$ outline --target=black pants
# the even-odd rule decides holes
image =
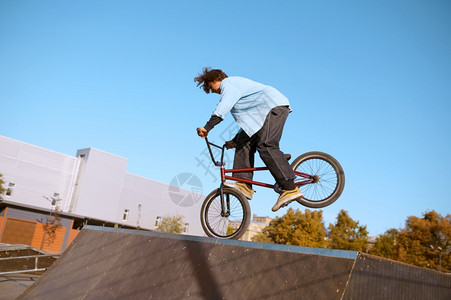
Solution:
[[[285,106],[277,106],[269,112],[261,129],[250,138],[243,130],[238,134],[235,140],[236,144],[236,148],[233,169],[254,168],[254,155],[257,150],[261,158],[268,168],[270,172],[276,181],[283,189],[288,190],[294,189],[293,182],[295,175],[283,152],[279,149],[279,144],[282,134],[284,125],[290,110]],[[234,173],[233,176],[238,178],[252,180],[253,176],[253,172],[244,172],[242,173]]]

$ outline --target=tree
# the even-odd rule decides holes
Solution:
[[[169,233],[180,233],[184,232],[185,228],[185,226],[183,222],[184,217],[179,215],[176,215],[172,216],[166,216],[162,218],[160,223],[158,224],[157,231]]]
[[[264,233],[265,229],[265,227],[263,230],[256,235],[251,238],[252,241],[256,242],[273,243],[275,242],[271,239]]]
[[[3,175],[0,173],[0,199],[2,199],[2,195],[5,194],[6,190],[3,186],[5,183],[3,179]]]
[[[360,251],[366,251],[368,239],[368,231],[366,230],[366,226],[359,226],[359,222],[354,221],[348,214],[345,210],[341,210],[337,217],[337,222],[334,224],[329,224],[329,247],[334,249],[338,249]]]
[[[46,217],[45,221],[40,221],[43,223],[44,235],[43,243],[42,243],[41,248],[42,250],[44,245],[44,241],[47,240],[48,244],[49,245],[53,243],[55,241],[57,232],[62,226],[61,225],[61,217],[59,207],[55,207],[50,213],[50,217]]]
[[[434,211],[423,213],[423,217],[409,216],[406,221],[404,228],[397,230],[392,228],[376,238],[376,242],[370,254],[377,255],[417,266],[430,268],[434,269],[451,270],[451,259],[448,251],[451,249],[450,239],[451,235],[451,214],[444,217]]]
[[[444,254],[445,251],[451,247],[450,239],[451,237],[451,214],[444,217],[434,211],[423,213],[423,218],[412,216],[408,217],[405,228],[401,230],[397,236],[397,255],[396,259],[403,262],[423,267],[427,267],[435,269],[439,268],[440,253],[442,254],[441,267],[446,270],[451,270],[451,259],[449,254]]]
[[[325,247],[326,243],[325,241],[326,235],[325,227],[322,218],[322,211],[311,211],[307,209],[303,213],[298,210],[294,210],[290,208],[285,215],[272,221],[268,226],[264,228],[260,234],[253,238],[253,241],[270,242],[280,244],[294,245],[314,247]]]
[[[397,238],[399,231],[395,229],[389,229],[383,234],[378,236],[375,243],[373,247],[369,252],[370,254],[379,256],[395,260],[397,256],[396,243],[397,245]]]
[[[42,217],[39,221],[43,224],[44,236],[41,247],[41,251],[43,249],[45,241],[47,240],[49,246],[51,244],[56,240],[57,231],[61,228],[61,211],[59,208],[59,202],[62,200],[58,198],[50,198],[45,196],[43,197],[52,203],[52,208],[49,215],[43,221]]]

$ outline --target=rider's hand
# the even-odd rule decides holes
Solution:
[[[225,141],[225,145],[226,149],[231,149],[236,147],[236,145],[235,141],[231,140],[226,142]]]
[[[197,128],[197,132],[198,136],[201,136],[199,137],[203,138],[207,137],[208,133],[208,132],[205,128],[201,127],[203,128]]]

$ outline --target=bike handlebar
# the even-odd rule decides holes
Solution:
[[[209,142],[207,137],[205,137],[205,139],[212,161],[215,166],[223,166],[225,165],[223,161],[225,147],[225,143],[222,147],[210,142]],[[221,161],[215,161],[215,159],[211,149],[211,146],[213,146],[217,148],[221,149]]]

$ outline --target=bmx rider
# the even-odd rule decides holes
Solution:
[[[234,76],[228,77],[221,69],[204,68],[202,73],[193,79],[207,94],[211,92],[222,95],[211,117],[204,127],[197,128],[197,134],[204,139],[212,129],[224,119],[226,115],[230,112],[241,128],[232,140],[225,143],[227,149],[235,148],[233,169],[254,168],[254,155],[257,151],[277,183],[282,189],[277,201],[272,208],[274,212],[293,201],[302,197],[301,191],[294,184],[295,175],[283,152],[279,149],[279,145],[286,119],[291,110],[288,99],[275,88],[241,77]],[[254,191],[251,185],[244,183],[225,182],[224,185],[240,192],[248,199],[252,198]],[[233,177],[249,180],[253,179],[253,172],[233,173]]]

